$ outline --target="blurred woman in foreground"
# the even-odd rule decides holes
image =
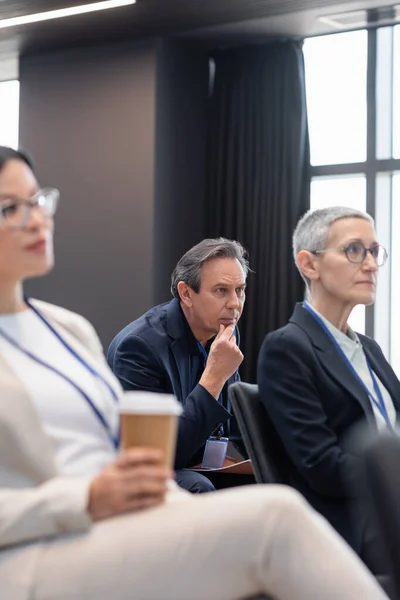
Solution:
[[[29,157],[4,147],[0,149],[0,576],[2,597],[12,600],[127,599],[238,599],[265,592],[280,600],[382,600],[386,597],[373,578],[325,521],[316,514],[297,493],[280,486],[256,486],[195,497],[177,489],[171,481],[173,474],[160,465],[160,455],[152,449],[140,448],[119,452],[117,403],[123,391],[106,365],[97,337],[90,325],[81,317],[59,307],[24,298],[22,286],[24,278],[45,275],[53,267],[53,218],[59,196],[55,189],[39,189]]]

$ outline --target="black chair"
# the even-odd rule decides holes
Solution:
[[[256,481],[260,483],[273,483],[288,484],[287,467],[288,460],[280,440],[264,407],[261,402],[257,385],[241,382],[235,382],[229,386],[228,393],[248,454],[252,462]]]
[[[363,454],[364,475],[367,494],[378,521],[390,572],[393,589],[388,589],[390,598],[400,600],[400,440],[399,436],[386,434],[375,438],[364,447]]]
[[[290,485],[288,474],[288,459],[280,439],[277,434],[265,408],[261,401],[257,385],[240,382],[229,385],[228,393],[247,451],[252,462],[257,483],[277,483]],[[389,442],[382,440],[381,445],[373,446],[365,455],[366,471],[369,475],[364,474],[364,485],[367,478],[370,483],[370,492],[376,502],[376,511],[381,514],[383,521],[382,526],[385,531],[385,536],[390,550],[392,563],[390,571],[395,575],[396,585],[400,591],[400,439],[393,440]],[[400,595],[394,588],[392,577],[378,575],[377,579],[391,600],[400,600]],[[389,445],[391,449],[385,449]]]

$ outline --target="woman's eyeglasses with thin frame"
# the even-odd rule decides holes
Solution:
[[[29,199],[8,199],[0,200],[0,227],[15,229],[23,228],[27,225],[32,209],[39,209],[45,216],[49,218],[53,217],[57,209],[60,195],[59,191],[54,188],[42,188]]]

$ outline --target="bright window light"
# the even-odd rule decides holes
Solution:
[[[353,175],[351,176],[342,176],[320,177],[313,178],[311,184],[311,210],[327,208],[340,205],[366,212],[366,178],[362,175]],[[352,329],[357,332],[363,334],[365,333],[365,306],[361,305],[357,305],[353,310],[349,319],[349,324]]]
[[[393,73],[394,71],[393,94],[393,154],[395,158],[400,158],[400,71],[400,25],[397,25],[394,29],[394,66]]]
[[[307,97],[312,165],[340,164],[366,161],[366,138],[367,108],[366,95],[368,43],[366,30],[362,30],[306,39],[304,45]]]
[[[8,146],[16,149],[18,147],[19,127],[19,80],[12,80],[10,81],[0,82],[0,145],[4,146]]]
[[[109,9],[122,7],[135,4],[137,0],[108,0],[99,2],[77,6],[32,14],[9,18],[0,20],[0,29],[23,25],[60,18],[68,17],[88,13]]]
[[[399,236],[400,214],[400,173],[396,173],[393,177],[392,190],[393,190],[392,205],[392,227],[391,264],[392,270],[391,285],[392,283],[391,292],[391,364],[397,375],[400,376],[400,315],[398,310],[400,293],[400,278],[399,274],[400,270],[400,245]]]

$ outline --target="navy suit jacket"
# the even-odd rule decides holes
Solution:
[[[375,433],[377,428],[370,401],[364,387],[350,369],[330,338],[309,312],[298,303],[288,324],[282,328],[267,335],[260,352],[258,366],[258,382],[262,401],[284,446],[287,456],[290,481],[318,511],[322,513],[352,546],[359,553],[368,527],[367,518],[354,520],[352,513],[359,474],[359,457],[349,443],[352,429],[362,422]],[[400,383],[375,340],[359,335],[366,356],[373,370],[391,395],[397,412],[400,408]]]
[[[226,434],[240,446],[240,437],[238,427],[230,412],[230,406],[227,394],[227,386],[239,378],[237,371],[225,384],[223,392],[223,403],[221,404],[204,388],[198,384],[193,387],[193,375],[191,365],[191,354],[198,352],[195,339],[177,300],[173,300],[153,308],[123,329],[113,340],[108,351],[107,360],[109,365],[125,390],[142,390],[174,394],[184,409],[179,424],[175,468],[180,469],[200,462],[202,457],[201,453],[208,436],[222,423]]]

